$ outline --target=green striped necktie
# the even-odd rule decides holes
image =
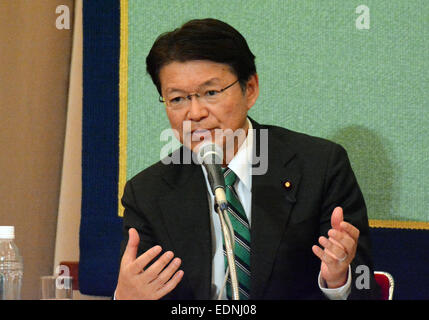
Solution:
[[[235,235],[235,247],[234,251],[239,289],[240,300],[245,300],[249,299],[250,289],[250,228],[249,223],[242,205],[234,188],[234,185],[237,179],[236,175],[230,168],[222,169],[225,178],[226,192],[226,196],[228,204],[228,212]],[[230,277],[229,276],[226,287],[228,300],[232,298],[232,293]],[[225,264],[225,268],[228,266],[226,254],[225,243],[223,249]]]

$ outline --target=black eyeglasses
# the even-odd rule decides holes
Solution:
[[[238,79],[226,87],[220,89],[216,89],[208,88],[201,92],[197,92],[193,94],[185,95],[173,95],[165,100],[163,97],[159,97],[159,102],[165,103],[168,108],[175,109],[180,109],[188,107],[190,104],[193,96],[195,96],[200,102],[205,104],[214,105],[220,102],[222,98],[221,93],[236,84],[239,80]]]

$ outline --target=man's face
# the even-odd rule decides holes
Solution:
[[[172,128],[175,130],[181,143],[195,151],[195,147],[203,140],[209,137],[215,141],[215,130],[224,130],[229,129],[235,132],[238,129],[243,129],[247,133],[248,124],[246,119],[248,110],[253,106],[259,94],[258,76],[254,75],[249,79],[245,93],[238,82],[226,90],[220,93],[216,103],[205,103],[204,99],[196,98],[194,95],[184,108],[176,109],[166,106],[166,112]],[[212,89],[218,91],[237,81],[237,76],[233,73],[228,65],[205,60],[193,60],[185,62],[172,62],[161,68],[159,75],[163,99],[168,100],[178,97],[184,97],[198,92],[201,96],[210,94]]]

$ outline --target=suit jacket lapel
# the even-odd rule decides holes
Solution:
[[[289,219],[291,211],[296,200],[295,195],[299,185],[300,175],[298,171],[288,169],[287,163],[293,158],[295,154],[290,147],[285,149],[285,142],[279,143],[270,131],[268,141],[269,145],[268,152],[268,172],[264,175],[254,175],[252,178],[252,213],[251,236],[251,299],[262,299],[265,287],[269,279],[276,256],[279,245]],[[254,129],[256,129],[255,135],[257,152],[259,152],[259,140],[260,130],[265,128],[253,122]],[[290,181],[290,187],[286,188],[283,183]]]
[[[176,256],[182,258],[182,267],[185,272],[183,280],[187,281],[196,299],[210,299],[210,293],[212,249],[211,238],[211,228],[207,195],[207,190],[203,174],[201,168],[193,164],[187,164],[183,165],[177,165],[172,175],[164,177],[167,182],[173,189],[159,200],[159,204],[161,208],[162,216]]]

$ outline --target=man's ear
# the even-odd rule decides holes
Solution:
[[[258,76],[255,72],[255,74],[251,75],[248,81],[247,82],[246,91],[247,105],[247,109],[250,110],[250,108],[254,105],[256,101],[259,96],[259,81]]]

